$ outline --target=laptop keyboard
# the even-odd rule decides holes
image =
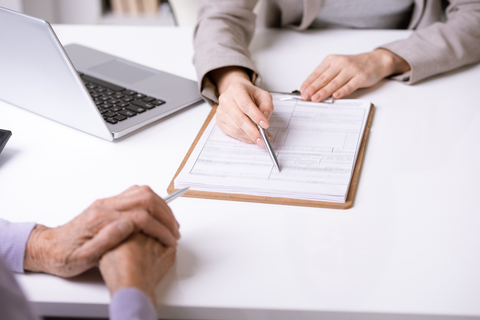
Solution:
[[[79,74],[91,96],[97,106],[105,121],[111,124],[116,124],[129,118],[136,116],[137,114],[147,112],[165,103],[165,101],[151,97],[146,95],[90,76],[80,73]]]

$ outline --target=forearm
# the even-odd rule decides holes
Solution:
[[[452,70],[473,63],[480,61],[480,1],[462,0],[452,0],[447,10],[447,21],[444,23],[437,22],[425,28],[416,31],[407,39],[397,41],[381,46],[381,48],[385,48],[406,60],[411,66],[411,73],[407,83],[412,84],[431,76]]]
[[[258,0],[242,0],[220,1],[209,0],[211,1],[203,1],[199,9],[198,20],[194,35],[194,46],[195,52],[193,60],[196,70],[198,79],[199,89],[203,97],[211,104],[218,102],[218,97],[215,88],[207,74],[214,70],[231,66],[237,66],[246,69],[248,75],[251,75],[252,81],[259,81],[258,74],[249,52],[248,47],[254,34],[256,17],[252,10]]]

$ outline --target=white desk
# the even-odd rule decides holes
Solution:
[[[480,64],[409,87],[393,81],[385,81],[375,87],[352,94],[354,98],[369,99],[377,106],[354,206],[346,211],[183,198],[175,201],[172,207],[181,225],[182,238],[179,243],[177,263],[158,288],[159,317],[174,319],[436,319],[435,315],[451,315],[441,319],[480,318],[480,144]],[[15,221],[36,221],[53,227],[67,222],[97,198],[111,196],[134,184],[147,184],[162,196],[210,109],[206,103],[183,111],[118,142],[109,143],[0,102],[0,128],[13,130],[13,136],[0,156],[0,217]],[[328,53],[359,53],[395,39],[407,37],[408,31],[318,31],[303,33],[284,31],[263,31],[258,34],[252,46],[253,56],[265,78],[264,87],[277,90],[293,90]],[[62,43],[78,42],[156,68],[194,79],[195,73],[192,64],[192,29],[171,28],[55,26]],[[109,295],[97,271],[91,271],[84,275],[68,280],[41,274],[16,275],[29,298],[42,315],[107,316]]]

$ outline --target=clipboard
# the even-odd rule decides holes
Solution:
[[[284,205],[339,209],[348,209],[353,206],[355,195],[359,180],[361,168],[363,161],[370,129],[373,117],[374,109],[374,105],[371,104],[369,114],[354,169],[349,189],[345,203],[307,200],[297,199],[291,198],[273,197],[239,194],[212,192],[192,190],[187,191],[183,196],[185,197],[235,201],[273,204]],[[173,178],[167,189],[168,195],[178,190],[174,188],[174,181],[186,164],[195,147],[215,114],[218,105],[214,105],[212,109],[183,160]]]

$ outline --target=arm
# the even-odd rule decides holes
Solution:
[[[476,0],[451,0],[449,5],[446,10],[446,16],[447,20],[445,23],[437,22],[424,28],[417,30],[407,39],[401,40],[384,45],[381,47],[387,49],[406,60],[411,65],[412,69],[410,76],[406,80],[409,85],[434,75],[442,73],[473,63],[480,61],[480,1]]]
[[[173,247],[166,247],[162,245],[157,241],[145,235],[137,233],[132,235],[123,243],[111,251],[105,254],[100,261],[100,270],[108,288],[112,296],[112,302],[110,306],[110,315],[112,320],[129,319],[156,319],[156,313],[154,307],[156,304],[156,296],[155,291],[157,286],[168,270],[173,264],[175,260],[176,249]]]
[[[369,87],[374,85],[384,78],[398,74],[402,75],[393,79],[405,81],[409,85],[429,77],[480,61],[480,0],[451,0],[446,12],[447,18],[446,23],[436,22],[422,29],[416,31],[407,39],[396,41],[382,46],[372,52],[351,56],[341,56],[333,55],[326,58],[307,79],[301,86],[302,99],[316,101],[320,101],[331,95],[335,98],[342,98],[359,88]]]
[[[195,50],[194,61],[199,81],[200,91],[205,100],[211,104],[218,103],[217,116],[217,124],[223,132],[239,140],[249,143],[255,143],[261,147],[265,147],[255,123],[266,129],[270,126],[268,119],[273,111],[272,95],[254,85],[259,84],[260,79],[249,53],[248,48],[255,29],[255,17],[253,10],[257,0],[243,0],[219,1],[209,0],[202,2],[199,12],[199,17],[194,37],[194,44]]]

